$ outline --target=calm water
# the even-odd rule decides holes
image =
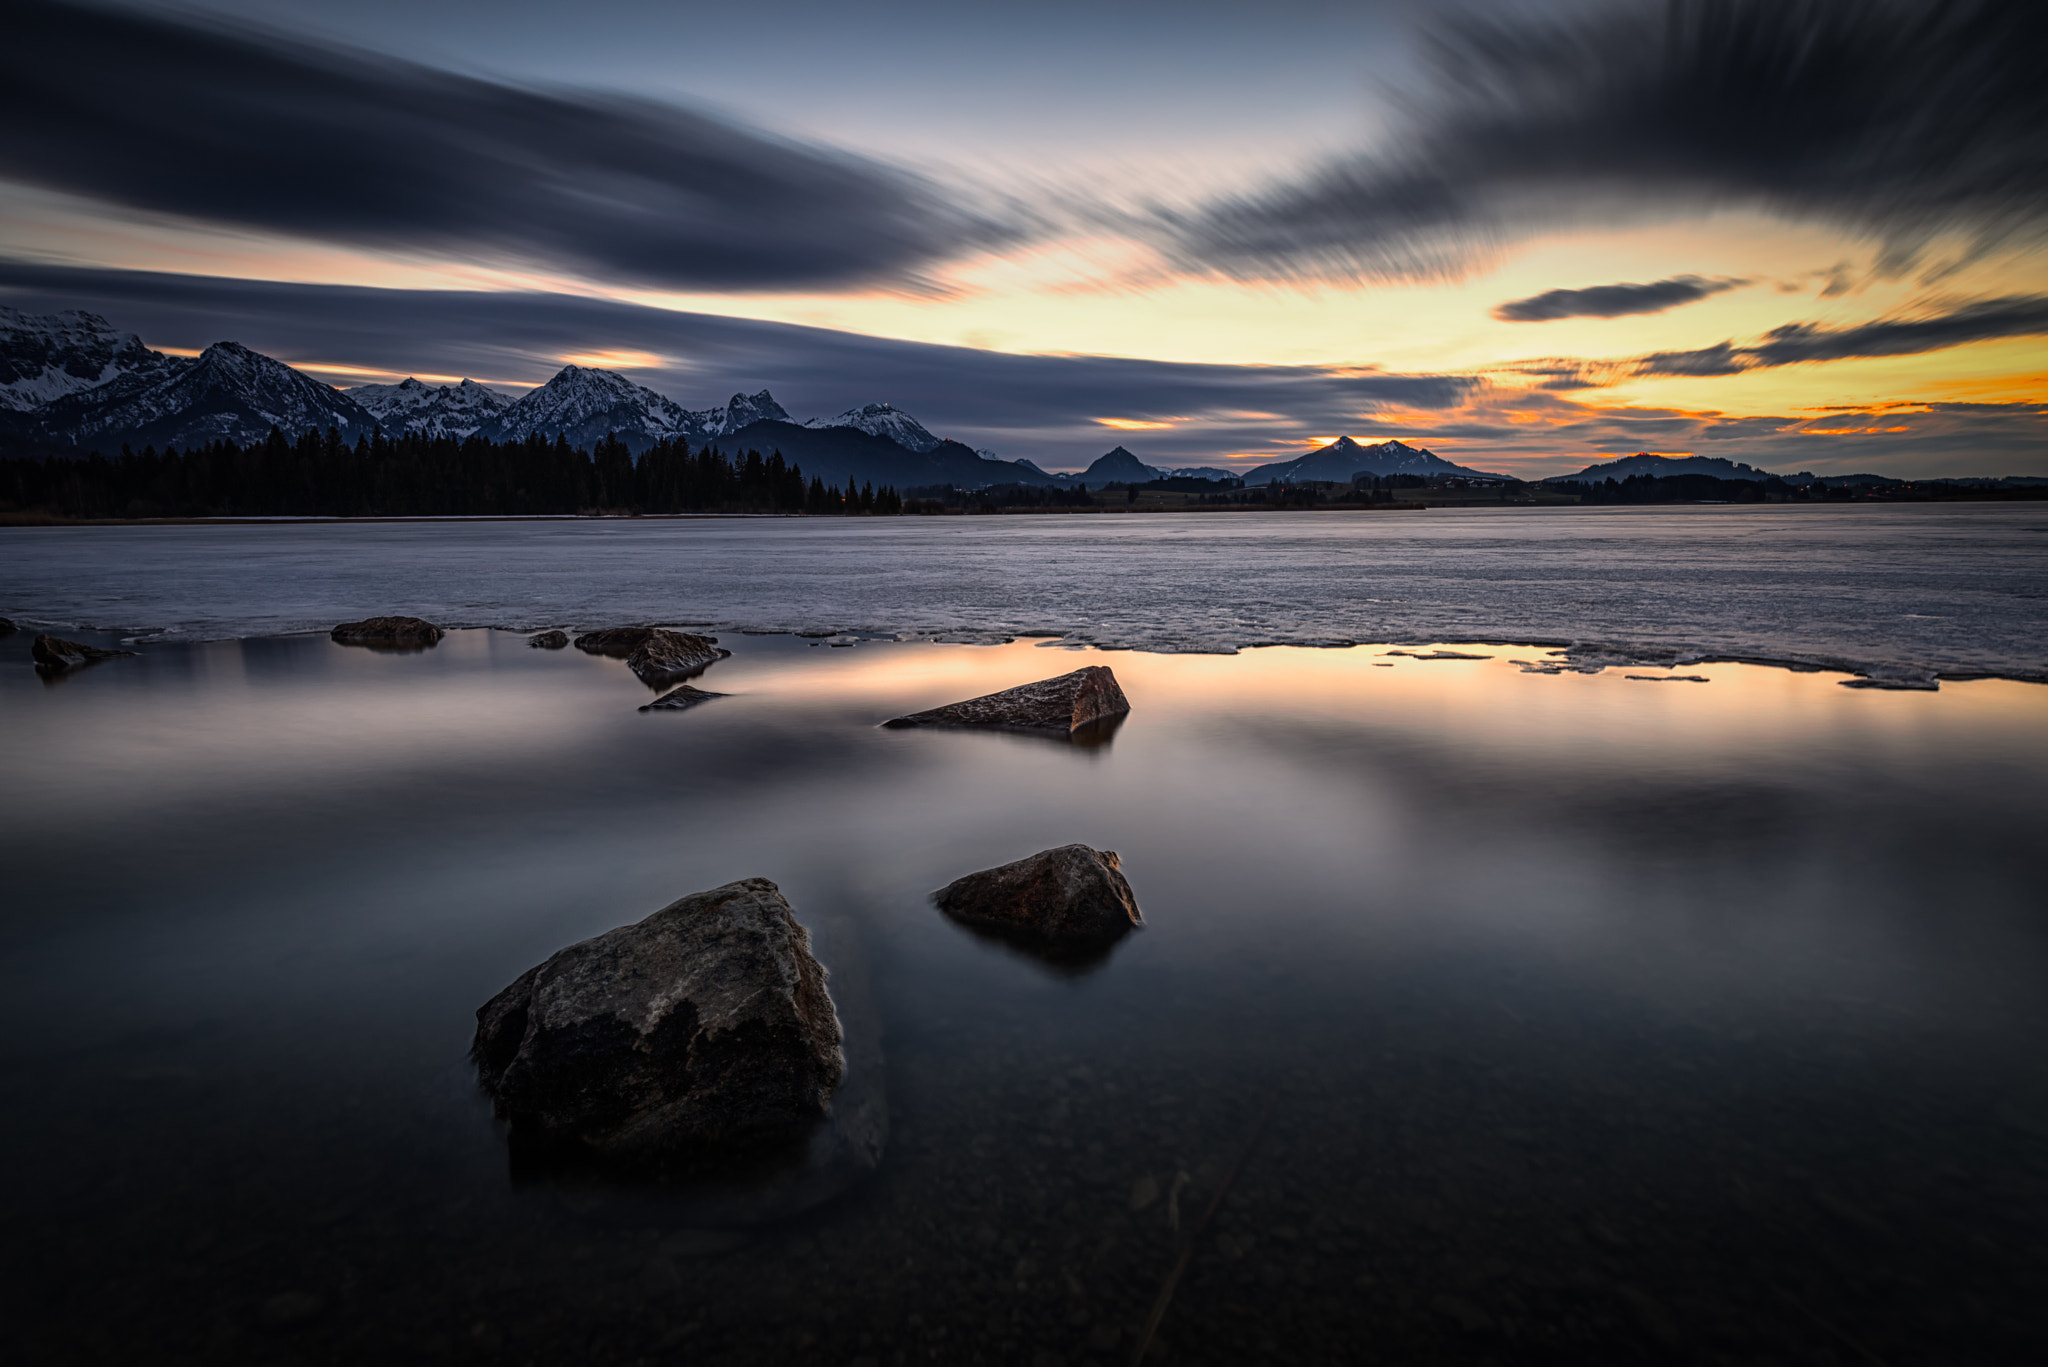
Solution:
[[[261,635],[320,629],[373,612],[410,612],[445,624],[523,628],[649,620],[703,623],[715,629],[840,630],[979,638],[1050,628],[1104,646],[1217,652],[1259,643],[1475,641],[1601,642],[1917,673],[1992,674],[2048,681],[2048,504],[1430,510],[1419,513],[841,519],[729,519],[269,526],[15,529],[0,532],[0,614],[177,638]]]
[[[699,682],[734,695],[681,714],[638,714],[648,694],[617,661],[530,650],[516,634],[469,629],[418,655],[346,650],[317,637],[165,644],[47,685],[28,668],[26,635],[0,642],[0,850],[8,880],[0,979],[9,1359],[34,1362],[1123,1363],[1180,1246],[1234,1162],[1244,1163],[1165,1314],[1160,1362],[2036,1363],[2048,1359],[2048,1030],[2040,836],[2048,815],[2048,689],[2012,681],[1946,682],[1938,693],[1849,691],[1832,675],[1724,663],[1685,668],[1708,683],[1520,673],[1527,648],[1464,661],[1284,647],[1228,656],[727,635],[736,653]],[[688,1229],[654,1203],[518,1183],[464,1060],[477,1004],[555,948],[746,875],[773,877],[814,928],[845,1014],[882,1033],[893,1136],[877,1176],[802,1218],[739,1231]],[[105,558],[75,581],[79,615],[134,625],[246,623],[298,534],[313,565],[339,529],[9,534],[15,591],[88,545]],[[942,921],[924,895],[959,874],[1074,839],[1119,851],[1150,924],[1090,972],[1058,971]],[[879,731],[882,718],[1094,662],[1113,663],[1135,709],[1108,746],[1087,750],[1018,736]],[[597,620],[595,575],[556,574],[570,546],[674,550],[631,591],[688,595],[712,557],[644,527],[460,531],[523,552],[510,577],[556,594],[534,620]],[[271,610],[333,617],[436,600],[371,596],[398,569],[356,565],[326,598]],[[198,566],[228,545],[250,558],[212,609]],[[832,556],[776,562],[751,543],[770,598]],[[996,572],[973,563],[929,605],[935,625]],[[424,533],[350,528],[417,568]],[[820,590],[836,609],[872,595],[849,569]],[[2037,566],[1943,592],[2009,595]],[[1980,629],[1956,650],[2040,650]]]

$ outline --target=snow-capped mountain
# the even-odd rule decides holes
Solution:
[[[1247,486],[1282,481],[1348,482],[1361,472],[1383,477],[1392,474],[1409,474],[1421,476],[1452,475],[1501,478],[1454,464],[1425,449],[1412,447],[1396,439],[1373,445],[1363,445],[1344,435],[1335,442],[1296,459],[1259,466],[1243,474]]]
[[[565,435],[572,445],[586,447],[613,434],[637,454],[664,439],[680,439],[697,446],[760,421],[789,421],[789,416],[765,388],[752,395],[735,394],[723,408],[691,410],[610,370],[570,365],[510,405],[479,429],[482,436],[499,441],[520,441],[535,431],[550,439]]]
[[[704,435],[712,437],[729,435],[755,422],[762,421],[793,422],[785,409],[774,400],[769,390],[765,388],[752,395],[734,394],[723,411],[715,409],[700,410],[695,416],[704,421]]]
[[[457,386],[431,386],[410,377],[396,384],[358,386],[344,391],[375,418],[387,434],[418,433],[433,437],[467,437],[503,414],[514,401],[475,381],[464,378]]]
[[[211,345],[201,356],[154,381],[138,370],[104,386],[66,396],[36,410],[32,417],[38,430],[52,440],[105,447],[122,444],[188,447],[225,438],[245,445],[264,441],[274,425],[293,439],[308,430],[338,429],[349,440],[374,430],[376,420],[349,396],[269,357],[231,341]]]
[[[907,449],[917,452],[927,452],[939,447],[942,439],[934,435],[913,417],[885,403],[870,403],[846,411],[834,417],[809,420],[804,426],[819,429],[841,427],[849,427],[874,435],[888,437]],[[987,459],[1001,459],[990,453],[980,453]]]
[[[608,370],[570,365],[510,405],[481,429],[483,435],[496,441],[521,441],[534,431],[550,439],[565,435],[572,445],[587,447],[613,433],[637,453],[663,438],[696,438],[700,418],[666,397]]]
[[[169,356],[146,348],[135,334],[118,332],[106,318],[77,310],[34,316],[11,308],[0,308],[0,411],[26,412],[49,402],[126,379],[154,382],[190,365],[189,359]]]

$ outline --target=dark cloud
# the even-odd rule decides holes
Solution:
[[[1682,275],[1647,284],[1623,283],[1577,289],[1553,289],[1528,298],[1502,303],[1491,314],[1502,321],[1531,322],[1580,317],[1608,318],[1657,313],[1733,289],[1745,282],[1732,280],[1710,280],[1694,275]]]
[[[1836,224],[1884,243],[1883,269],[1902,269],[1939,233],[1963,231],[1979,248],[2041,234],[2048,212],[2048,8],[2030,0],[1671,0],[1666,6],[1606,2],[1553,17],[1528,12],[1447,20],[1434,36],[1434,84],[1402,105],[1414,111],[1414,126],[1389,142],[1400,150],[1335,162],[1294,183],[1220,203],[1167,225],[1187,260],[1236,276],[1410,275],[1452,271],[1499,241],[1549,227],[1733,205]]]
[[[1885,319],[1833,330],[1814,323],[1792,323],[1772,330],[1759,342],[1743,347],[1728,342],[1690,351],[1654,353],[1635,362],[1634,373],[1695,376],[1725,375],[1804,362],[1918,354],[1978,341],[2048,334],[2048,296],[2009,296],[1960,304],[1946,311],[1917,318]]]
[[[126,11],[8,0],[0,61],[0,176],[140,209],[372,248],[435,252],[653,286],[708,290],[825,286],[911,276],[935,260],[1002,234],[946,201],[932,185],[867,160],[785,141],[674,107],[598,96],[535,91],[267,34]]]
[[[1182,464],[1213,460],[1221,452],[1275,449],[1282,458],[1300,453],[1281,444],[1306,435],[1360,430],[1361,416],[1386,406],[1441,411],[1455,409],[1485,383],[1477,377],[1321,367],[1199,365],[1114,357],[1022,355],[900,341],[809,327],[672,311],[573,295],[372,289],[0,262],[0,302],[34,313],[85,307],[141,334],[150,345],[191,348],[232,339],[292,363],[369,365],[394,371],[531,382],[546,380],[569,355],[638,350],[664,358],[661,365],[628,370],[632,378],[694,409],[767,386],[801,420],[881,399],[911,412],[938,433],[1046,465],[1085,464],[1121,441],[1152,462]],[[1170,430],[1118,433],[1096,421],[1106,417],[1176,421]],[[359,382],[328,370],[318,373],[336,384]]]

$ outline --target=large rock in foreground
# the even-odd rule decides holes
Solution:
[[[70,641],[46,634],[35,636],[31,646],[31,657],[39,668],[53,672],[67,670],[110,659],[135,656],[136,652],[120,650],[109,650]]]
[[[933,895],[938,906],[948,915],[973,925],[1051,940],[1107,941],[1145,924],[1115,852],[1099,851],[1079,843],[1040,852],[1019,861],[964,876]]]
[[[480,1009],[472,1054],[483,1087],[520,1140],[609,1162],[654,1166],[708,1151],[743,1152],[777,1148],[801,1141],[824,1116],[845,1070],[840,1024],[808,936],[774,883],[755,877],[682,898],[636,923],[566,948],[527,972]]]
[[[892,727],[942,726],[985,727],[1063,733],[1071,733],[1090,724],[1127,713],[1131,708],[1109,667],[1089,666],[1065,675],[890,720],[885,725]]]
[[[330,639],[340,644],[396,649],[423,649],[436,645],[444,633],[441,627],[422,619],[406,616],[381,616],[337,625],[330,632]]]

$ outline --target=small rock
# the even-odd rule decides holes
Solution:
[[[540,632],[528,638],[529,647],[551,650],[561,649],[569,645],[570,639],[566,632],[556,629]]]
[[[774,882],[754,877],[680,899],[641,921],[558,951],[480,1008],[472,1053],[482,1085],[515,1132],[543,1148],[641,1167],[701,1151],[780,1147],[803,1138],[824,1115],[845,1070],[840,1023],[807,934]]]
[[[330,631],[330,639],[339,644],[397,649],[423,649],[436,645],[444,633],[441,627],[422,619],[406,616],[381,616],[337,625]]]
[[[626,664],[645,684],[659,686],[700,670],[730,654],[705,638],[691,634],[658,629],[649,632],[639,645],[626,656]]]
[[[288,1330],[304,1327],[319,1317],[325,1310],[325,1299],[310,1292],[295,1290],[274,1295],[263,1302],[258,1312],[259,1321],[267,1328],[275,1330]]]
[[[31,648],[32,659],[38,667],[50,672],[59,672],[119,657],[133,657],[137,652],[121,650],[109,650],[73,642],[45,634],[34,638]]]
[[[891,719],[884,725],[896,728],[932,726],[988,727],[1068,734],[1089,724],[1127,713],[1131,707],[1107,666],[1091,666],[1060,676],[942,707]]]
[[[13,635],[17,629],[15,623],[10,619],[0,616],[0,640]]]
[[[1145,923],[1114,852],[1096,850],[1079,843],[1040,852],[1013,863],[964,876],[932,895],[943,912],[962,921],[1011,932],[1025,932],[1051,939],[1111,939]]]
[[[647,704],[642,705],[638,710],[643,712],[653,710],[684,710],[705,701],[726,696],[725,694],[704,690],[685,684]]]

